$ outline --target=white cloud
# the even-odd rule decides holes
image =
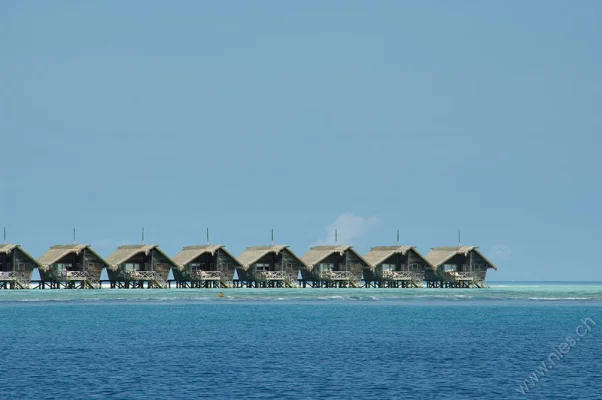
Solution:
[[[491,248],[487,255],[493,262],[501,260],[503,261],[508,260],[512,257],[512,251],[510,247],[504,244],[497,244]]]
[[[346,212],[339,215],[333,222],[326,226],[327,239],[316,242],[315,245],[334,245],[335,241],[335,230],[337,230],[338,236],[338,243],[341,244],[353,245],[359,239],[366,235],[375,227],[380,223],[380,218],[376,216],[363,217]]]

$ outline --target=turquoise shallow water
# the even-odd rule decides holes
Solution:
[[[573,398],[602,399],[602,284],[493,283],[488,290],[427,289],[421,290],[314,289],[249,289],[223,290],[225,298],[217,298],[218,290],[114,290],[0,291],[0,353],[3,360],[0,378],[0,398],[64,399],[81,398],[146,399],[246,398],[429,399],[488,399],[511,398],[555,399]],[[537,382],[528,377],[545,361],[549,371],[537,374]],[[571,338],[566,355],[557,351]]]
[[[531,301],[602,302],[602,283],[505,283],[491,283],[489,289],[344,289],[177,289],[158,290],[154,289],[113,289],[91,290],[17,290],[0,292],[0,303],[8,302],[65,301],[84,302],[107,301],[183,301],[198,302],[217,301],[221,302],[276,301],[284,302],[323,301],[348,301],[405,302],[419,302],[423,303],[442,302],[487,302],[496,301],[505,303],[510,302]],[[224,298],[218,298],[217,295],[220,291],[224,293]]]

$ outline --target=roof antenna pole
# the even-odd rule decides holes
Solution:
[[[76,242],[76,230],[74,226],[73,231],[73,243],[75,246]]]
[[[400,232],[398,228],[397,230],[397,246],[399,246],[400,240]]]
[[[7,241],[6,236],[6,227],[4,227],[4,243],[5,245]]]
[[[144,245],[144,239],[145,241],[144,234],[144,228],[142,228],[142,245]]]
[[[339,245],[338,244],[338,229],[335,229],[335,246]]]
[[[272,229],[271,232],[271,242],[273,247],[274,245],[274,229]]]
[[[206,228],[206,242],[208,245],[210,241],[209,236],[209,228]]]
[[[459,229],[458,231],[458,248],[462,247],[461,246],[461,233]]]

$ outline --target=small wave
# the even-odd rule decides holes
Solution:
[[[579,301],[590,300],[594,300],[593,298],[583,297],[528,297],[529,300],[542,300],[547,301],[545,300],[554,301],[558,301],[575,300]]]
[[[342,296],[330,295],[332,296],[319,296],[315,299],[320,300],[340,300],[345,298]]]

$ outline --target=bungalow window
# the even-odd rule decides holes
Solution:
[[[205,264],[203,263],[194,263],[190,264],[191,271],[200,271],[204,269],[205,268]]]
[[[134,271],[139,270],[139,264],[129,263],[125,263],[124,265],[123,263],[124,269],[126,272],[130,272]]]
[[[330,263],[321,263],[319,264],[318,265],[318,270],[319,272],[328,271],[333,271],[334,267],[334,264]]]
[[[258,263],[256,264],[255,265],[255,270],[259,272],[262,271],[269,271],[270,267],[270,264],[264,263]]]
[[[475,271],[485,271],[486,269],[486,265],[484,264],[474,264],[473,269]]]
[[[415,272],[418,272],[422,270],[422,268],[421,264],[417,263],[413,263],[412,265],[411,263],[411,270]]]
[[[72,269],[72,264],[62,263],[57,263],[59,264],[55,264],[56,268],[57,271],[59,272],[68,271]]]
[[[453,264],[444,264],[443,267],[443,271],[446,272],[455,272],[457,269],[457,265]]]
[[[395,264],[382,264],[382,271],[395,271]]]

